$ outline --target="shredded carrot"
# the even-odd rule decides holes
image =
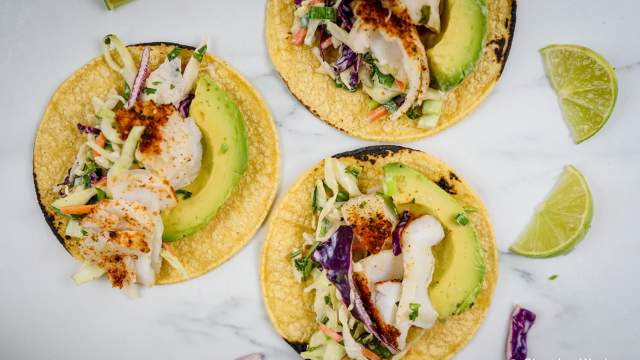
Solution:
[[[406,88],[406,86],[402,81],[396,80],[395,81],[395,82],[398,87],[400,91],[404,92]]]
[[[325,0],[314,0],[310,2],[310,5],[325,4]]]
[[[107,179],[108,178],[104,177],[102,178],[93,185],[98,188],[102,188],[106,187],[107,183]]]
[[[330,36],[321,43],[321,48],[324,49],[325,49],[332,45],[332,37]]]
[[[376,354],[374,353],[370,350],[366,348],[362,348],[362,353],[367,359],[372,360],[380,360],[380,357]]]
[[[58,210],[62,213],[66,215],[80,215],[85,214],[91,211],[97,205],[71,205],[73,206],[68,206],[62,207]]]
[[[106,143],[106,138],[102,132],[101,132],[95,141],[96,143],[99,147],[104,148],[104,147]],[[101,155],[97,152],[97,151],[93,150],[92,152],[95,158],[96,157]]]
[[[173,248],[168,243],[164,242],[163,241],[162,246],[163,248],[172,255],[175,256],[173,250]]]
[[[375,109],[371,112],[369,114],[366,119],[370,122],[371,122],[375,121],[389,114],[386,108],[386,107],[381,105]]]
[[[297,46],[299,46],[303,44],[305,36],[306,36],[307,32],[307,28],[303,28],[300,28],[296,34],[294,35],[292,39],[292,43]]]
[[[342,341],[342,336],[338,333],[332,329],[320,323],[319,322],[319,327],[322,332],[329,337],[337,342]]]

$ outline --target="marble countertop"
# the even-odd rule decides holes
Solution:
[[[503,77],[491,96],[467,120],[437,136],[408,144],[445,160],[480,193],[491,213],[500,252],[500,276],[493,304],[478,334],[456,359],[502,359],[508,318],[513,305],[519,303],[537,312],[538,320],[530,334],[531,356],[537,359],[619,359],[639,357],[640,303],[633,297],[640,294],[639,240],[632,228],[637,223],[635,208],[640,202],[640,132],[638,92],[640,88],[639,3],[632,0],[617,1],[615,6],[596,0],[520,0],[515,38]],[[138,0],[114,12],[105,11],[101,0],[31,1],[0,1],[0,106],[4,131],[0,132],[0,186],[3,190],[0,223],[3,230],[3,250],[0,254],[0,359],[140,359],[231,359],[250,352],[263,352],[267,359],[297,359],[297,355],[273,332],[261,299],[258,270],[259,252],[265,235],[264,226],[246,248],[217,270],[187,283],[150,289],[134,302],[102,281],[78,287],[69,279],[77,265],[51,235],[36,203],[31,172],[32,145],[41,114],[53,91],[68,75],[101,52],[100,40],[105,33],[117,33],[129,43],[163,40],[194,44],[205,34],[211,36],[210,49],[235,67],[264,95],[276,120],[281,144],[282,172],[279,198],[303,171],[326,156],[369,144],[346,136],[317,120],[290,95],[270,64],[263,39],[264,1]],[[573,145],[552,91],[545,78],[537,49],[552,43],[579,43],[603,53],[616,68],[619,82],[619,100],[612,117],[601,132],[582,145]],[[586,175],[596,203],[592,229],[582,243],[569,255],[547,260],[534,260],[511,255],[507,250],[566,164],[574,164]],[[555,281],[547,280],[551,274],[559,275]]]

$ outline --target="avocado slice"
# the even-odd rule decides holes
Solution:
[[[384,193],[392,197],[401,210],[404,204],[416,215],[428,214],[437,218],[441,223],[445,231],[445,238],[437,245],[433,249],[436,260],[433,278],[429,288],[429,297],[440,318],[444,319],[451,315],[458,314],[470,308],[482,287],[485,273],[485,263],[481,247],[472,224],[460,225],[455,218],[460,214],[464,214],[464,210],[457,200],[417,170],[400,163],[391,163],[384,166]]]
[[[487,28],[487,11],[486,0],[447,0],[443,10],[442,29],[434,46],[427,50],[430,69],[435,87],[441,90],[446,91],[462,82],[474,69],[483,52]]]
[[[195,96],[190,106],[190,114],[202,132],[203,153],[201,170],[198,176],[185,190],[192,194],[188,199],[180,199],[177,206],[164,212],[162,216],[164,226],[163,241],[172,242],[195,232],[208,223],[228,197],[241,178],[247,166],[248,156],[248,138],[243,116],[238,107],[225,91],[220,88],[207,73],[202,73],[199,77],[196,84]]]

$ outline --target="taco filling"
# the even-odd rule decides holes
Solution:
[[[384,118],[396,120],[403,115],[414,120],[419,128],[435,128],[442,109],[445,93],[434,88],[450,89],[439,85],[430,76],[429,65],[432,61],[421,40],[440,36],[440,1],[434,0],[411,1],[403,0],[386,0],[381,2],[362,0],[297,0],[291,32],[293,45],[310,47],[320,64],[318,71],[332,78],[337,86],[351,92],[360,90],[365,92],[370,98],[369,106],[372,110],[366,120],[374,121]],[[465,77],[472,71],[466,69]],[[485,29],[478,29],[483,35]],[[475,66],[476,59],[469,67]]]
[[[232,174],[220,174],[233,180],[225,180],[227,184],[215,183],[226,192],[220,199],[211,199],[207,192],[212,182],[211,135],[208,113],[222,101],[228,110],[236,106],[222,95],[207,73],[203,61],[207,46],[205,42],[195,49],[184,66],[180,47],[176,47],[154,71],[149,68],[151,48],[145,47],[137,65],[121,41],[114,34],[104,37],[104,58],[111,68],[123,76],[124,86],[120,92],[113,88],[104,99],[92,97],[93,110],[82,123],[77,124],[78,131],[85,138],[66,177],[55,188],[60,197],[51,204],[55,212],[69,218],[66,237],[77,239],[81,256],[85,262],[74,278],[79,284],[106,274],[114,287],[135,292],[135,284],[150,286],[155,284],[163,258],[186,279],[188,274],[168,243],[196,231],[210,219],[242,174],[246,165],[246,134],[242,137],[244,126],[239,112],[223,120],[231,122],[237,121],[239,139],[226,145],[228,153],[238,152],[237,170]],[[184,219],[177,223],[171,213],[178,208]],[[116,51],[119,59],[113,59]],[[189,219],[190,212],[196,214]]]
[[[447,193],[415,170],[400,163],[392,163],[384,166],[384,177],[379,185],[371,189],[360,189],[358,183],[360,169],[354,166],[345,166],[338,158],[326,158],[324,162],[324,179],[316,181],[310,196],[315,233],[303,233],[302,245],[291,252],[291,265],[295,278],[305,286],[305,293],[314,292],[313,308],[317,327],[302,355],[306,359],[382,359],[403,356],[422,331],[431,329],[437,320],[466,311],[474,302],[484,278],[484,261],[474,232],[460,205]],[[443,265],[437,262],[433,251],[445,238],[445,232],[453,238],[456,253],[449,254]],[[455,265],[448,275],[441,275],[448,271],[437,267]],[[439,282],[452,288],[434,290]],[[434,279],[434,271],[441,273]]]

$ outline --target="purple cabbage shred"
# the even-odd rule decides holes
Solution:
[[[89,134],[99,135],[101,131],[100,129],[86,125],[80,124],[82,123],[77,123],[77,127],[80,132],[80,133]]]
[[[410,219],[410,214],[406,210],[401,214],[400,219],[393,232],[392,237],[392,249],[394,256],[398,256],[402,253],[401,238],[402,234]]]
[[[348,83],[350,89],[354,89],[357,87],[359,80],[359,70],[361,61],[360,56],[357,56],[356,61],[354,65],[354,70],[351,74],[349,81],[349,85]]]
[[[527,345],[527,335],[536,318],[535,313],[519,306],[516,306],[511,316],[511,320],[507,342],[506,357],[509,360],[523,360],[527,359],[527,354],[528,350]]]
[[[340,48],[340,57],[336,61],[334,65],[334,71],[338,74],[342,73],[357,62],[358,58],[357,54],[351,50],[348,46],[342,44]]]
[[[181,115],[183,118],[187,118],[189,115],[189,111],[191,103],[194,97],[194,95],[193,94],[189,94],[179,103],[178,110]]]
[[[353,24],[353,12],[350,6],[351,0],[341,0],[337,7],[337,15],[340,22],[340,26],[347,31],[351,31]]]
[[[130,96],[125,106],[126,109],[130,109],[134,105],[141,93],[145,82],[149,74],[150,48],[145,47],[142,54],[139,67],[138,72],[135,78],[131,87],[131,91]]]

